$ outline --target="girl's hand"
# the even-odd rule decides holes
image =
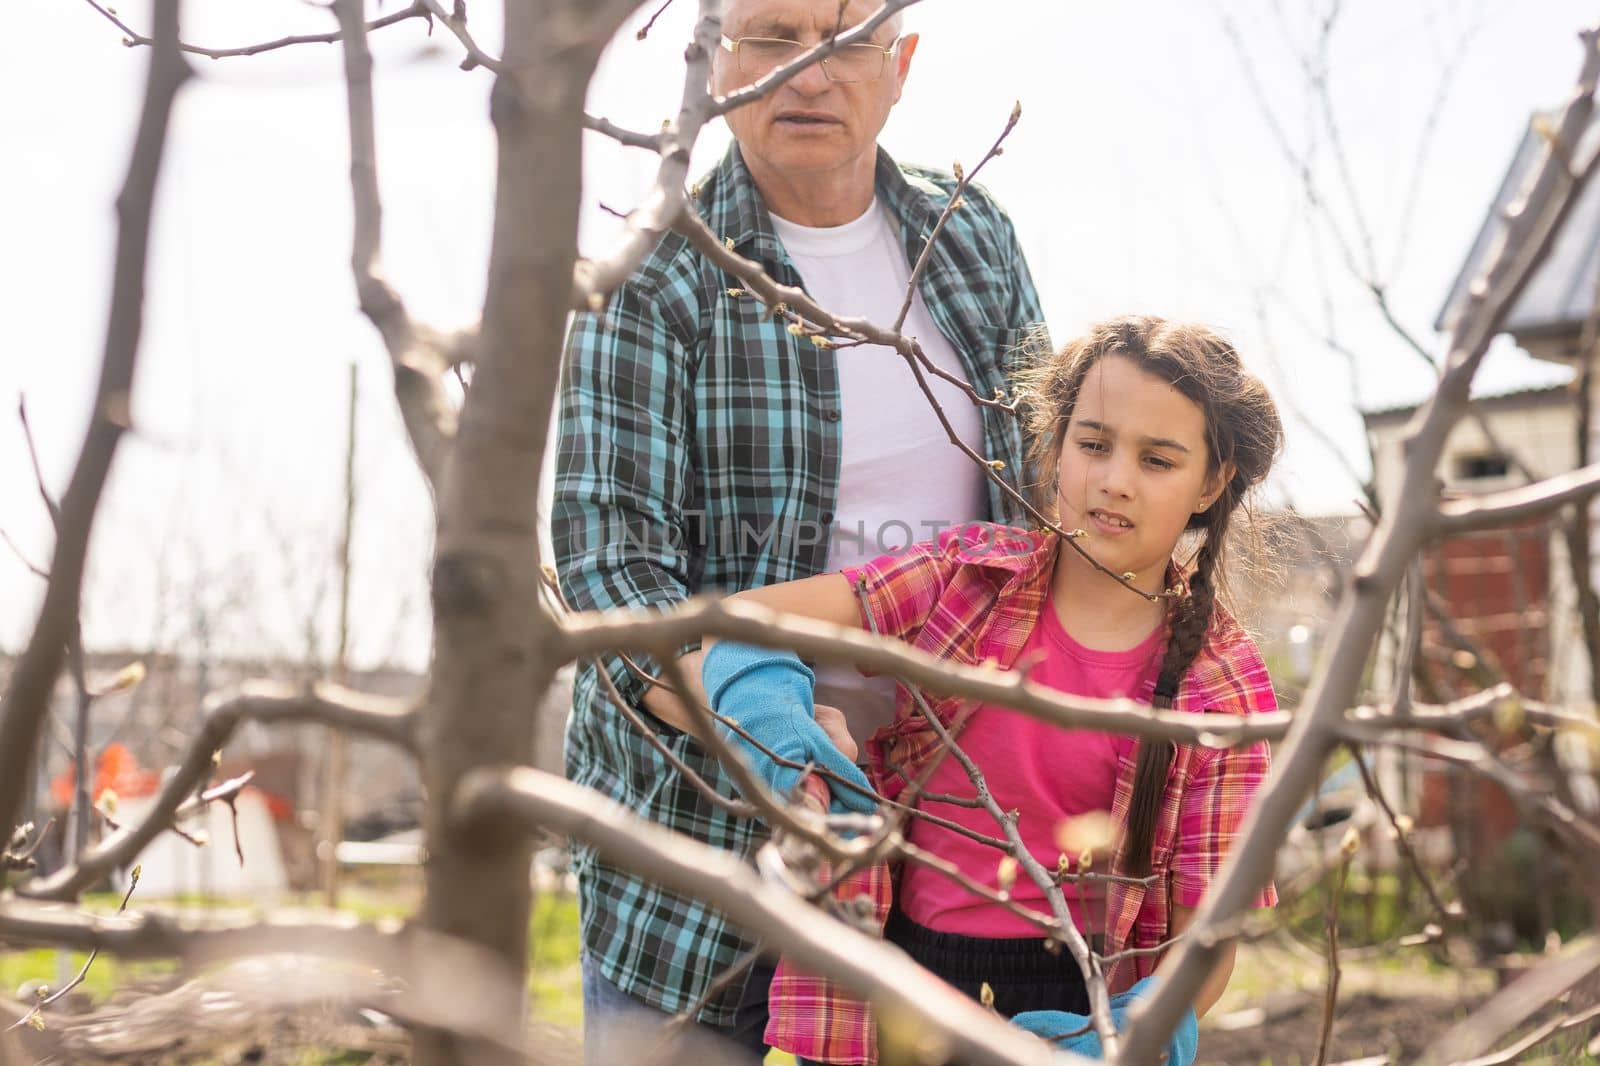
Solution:
[[[1100,1039],[1086,1016],[1073,1012],[1046,1010],[1021,1013],[1010,1019],[1011,1023],[1055,1044],[1059,1047],[1096,1060],[1104,1057]],[[1167,1048],[1167,1066],[1191,1066],[1197,1053],[1198,1033],[1195,1011],[1191,1010],[1185,1013]],[[1137,1000],[1154,992],[1159,978],[1148,977],[1135,984],[1130,990],[1110,997],[1110,1004],[1113,1023],[1119,1032],[1124,1029],[1128,1009]]]
[[[769,788],[783,796],[791,795],[802,774],[796,765],[811,764],[856,787],[835,789],[832,807],[836,812],[872,813],[876,807],[870,783],[854,762],[841,751],[814,718],[813,697],[814,675],[792,651],[776,651],[720,640],[707,649],[702,666],[703,680],[714,710],[739,724],[741,733],[719,723],[715,728]]]

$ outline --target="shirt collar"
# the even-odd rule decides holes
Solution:
[[[732,142],[721,161],[690,191],[713,232],[720,238],[731,241],[734,248],[752,251],[760,262],[781,259],[781,246],[760,192],[748,170],[737,142]],[[948,194],[929,182],[912,183],[884,149],[877,148],[875,183],[877,196],[906,229],[918,233],[932,226],[943,206],[935,206],[935,197]]]

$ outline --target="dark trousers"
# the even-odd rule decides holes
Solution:
[[[1081,971],[1070,953],[1058,945],[1054,951],[1046,948],[1044,936],[994,939],[939,932],[914,923],[897,908],[891,912],[885,932],[886,939],[900,947],[918,963],[975,1000],[981,1000],[982,985],[988,984],[994,996],[994,1009],[1006,1019],[1029,1010],[1058,1010],[1088,1014],[1088,995]]]

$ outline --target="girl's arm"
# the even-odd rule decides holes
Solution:
[[[1220,945],[1217,963],[1202,985],[1196,996],[1194,1007],[1196,1017],[1203,1017],[1221,997],[1229,982],[1235,964],[1236,952],[1236,941],[1229,940]],[[1192,922],[1197,909],[1174,904],[1171,909],[1170,932],[1174,937],[1186,931]]]
[[[733,595],[730,599],[763,605],[774,610],[852,628],[863,628],[855,593],[842,573],[829,573],[743,591]],[[657,685],[647,690],[643,701],[647,709],[656,717],[669,725],[687,732],[696,732],[695,720],[676,695],[664,685]],[[690,684],[693,697],[704,705],[710,703],[701,683],[701,667],[704,651],[694,651],[677,660]],[[716,640],[708,637],[703,646],[708,649]]]

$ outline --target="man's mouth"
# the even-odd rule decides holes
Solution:
[[[839,121],[831,115],[799,112],[781,113],[777,118],[777,122],[797,125],[810,126],[838,125]]]

